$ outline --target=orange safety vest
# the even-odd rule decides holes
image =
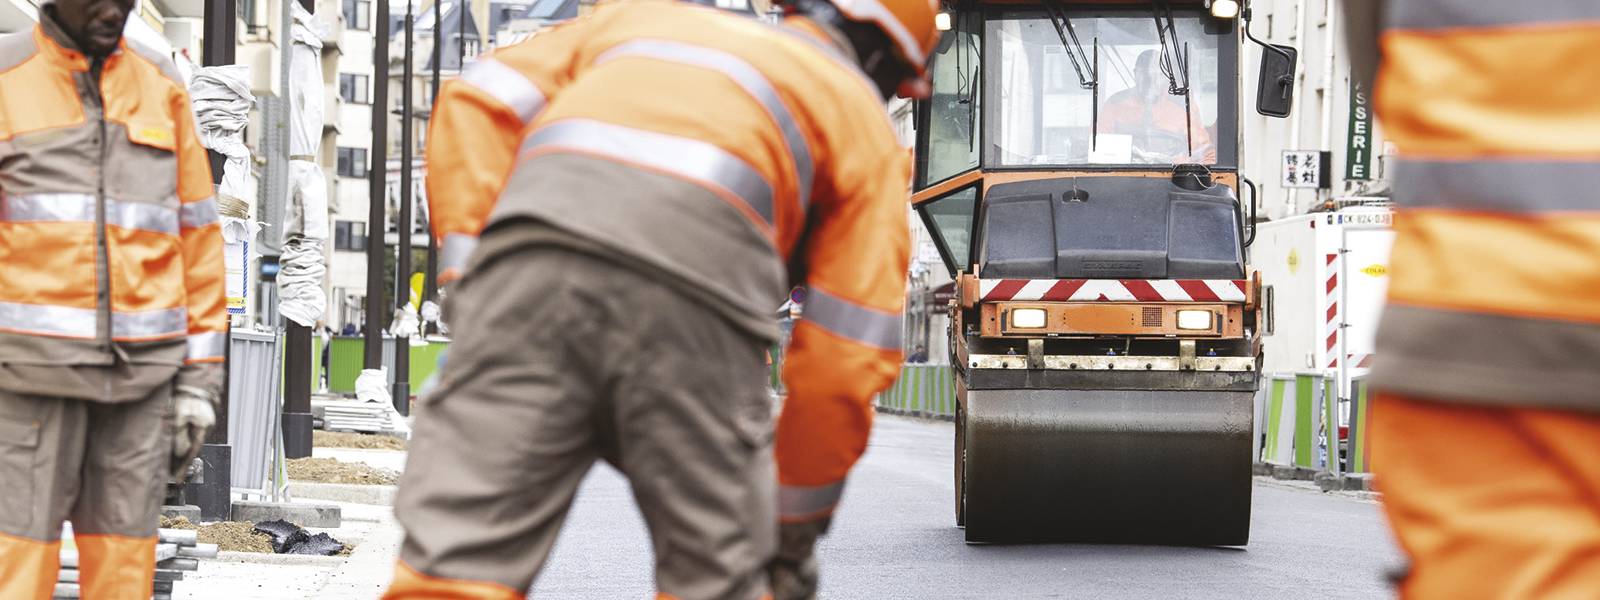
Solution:
[[[526,217],[546,222],[703,289],[742,313],[767,322],[790,288],[782,275],[784,262],[803,263],[809,294],[784,362],[788,398],[776,432],[781,514],[791,521],[831,515],[849,469],[864,451],[872,417],[871,399],[898,375],[905,280],[910,252],[908,221],[909,157],[897,140],[877,91],[837,44],[807,19],[791,18],[781,28],[713,9],[675,2],[641,1],[600,5],[592,14],[486,55],[443,88],[430,132],[428,198],[445,268],[462,269],[486,223]]]
[[[35,377],[44,369],[129,363],[134,370],[178,372],[182,366],[223,361],[226,323],[221,236],[206,154],[196,138],[196,126],[186,90],[169,58],[125,40],[113,54],[93,64],[42,10],[40,24],[27,31],[0,37],[0,389],[110,400],[142,398],[149,389],[90,389],[80,380]],[[164,378],[159,374],[137,378],[151,384]]]
[[[1376,89],[1378,115],[1401,155],[1394,167],[1396,214],[1388,309],[1378,334],[1374,384],[1395,392],[1467,403],[1600,410],[1600,3],[1584,0],[1509,3],[1462,0],[1388,1],[1380,43],[1384,52]]]

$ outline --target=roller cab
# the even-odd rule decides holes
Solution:
[[[1260,278],[1245,267],[1253,220],[1239,200],[1238,57],[1241,35],[1236,19],[1215,17],[1206,3],[995,3],[958,3],[933,63],[934,95],[918,105],[916,207],[956,282],[949,341],[957,378],[956,514],[969,542],[1080,542],[1241,545],[1249,539],[1252,397],[1259,380],[1263,311]]]

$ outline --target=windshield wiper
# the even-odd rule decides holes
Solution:
[[[1082,88],[1091,90],[1091,151],[1096,146],[1098,130],[1098,43],[1096,39],[1093,44],[1094,54],[1092,58],[1085,52],[1064,6],[1057,0],[1044,0],[1043,5],[1067,55],[1072,63]]]
[[[1186,43],[1180,45],[1170,4],[1164,1],[1152,6],[1152,14],[1161,48],[1160,68],[1169,81],[1169,95],[1183,96],[1184,101],[1186,149],[1188,159],[1193,160],[1192,113],[1188,64],[1188,47]]]

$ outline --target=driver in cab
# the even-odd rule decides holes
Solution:
[[[1186,118],[1184,97],[1170,93],[1167,79],[1157,63],[1159,57],[1155,50],[1146,50],[1137,57],[1134,73],[1134,86],[1112,95],[1102,109],[1099,119],[1099,134],[1127,135],[1132,138],[1133,158],[1135,162],[1169,164],[1190,163],[1215,164],[1216,148],[1198,112],[1192,110]]]

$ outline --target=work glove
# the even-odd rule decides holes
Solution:
[[[818,581],[818,569],[814,553],[815,542],[829,527],[831,516],[820,520],[795,523],[780,523],[779,528],[779,541],[777,555],[768,563],[767,570],[774,600],[813,600],[816,596]]]
[[[180,385],[175,388],[174,403],[174,436],[170,468],[173,479],[181,484],[191,462],[198,456],[208,430],[215,424],[215,415],[212,398],[203,390],[190,386]]]

